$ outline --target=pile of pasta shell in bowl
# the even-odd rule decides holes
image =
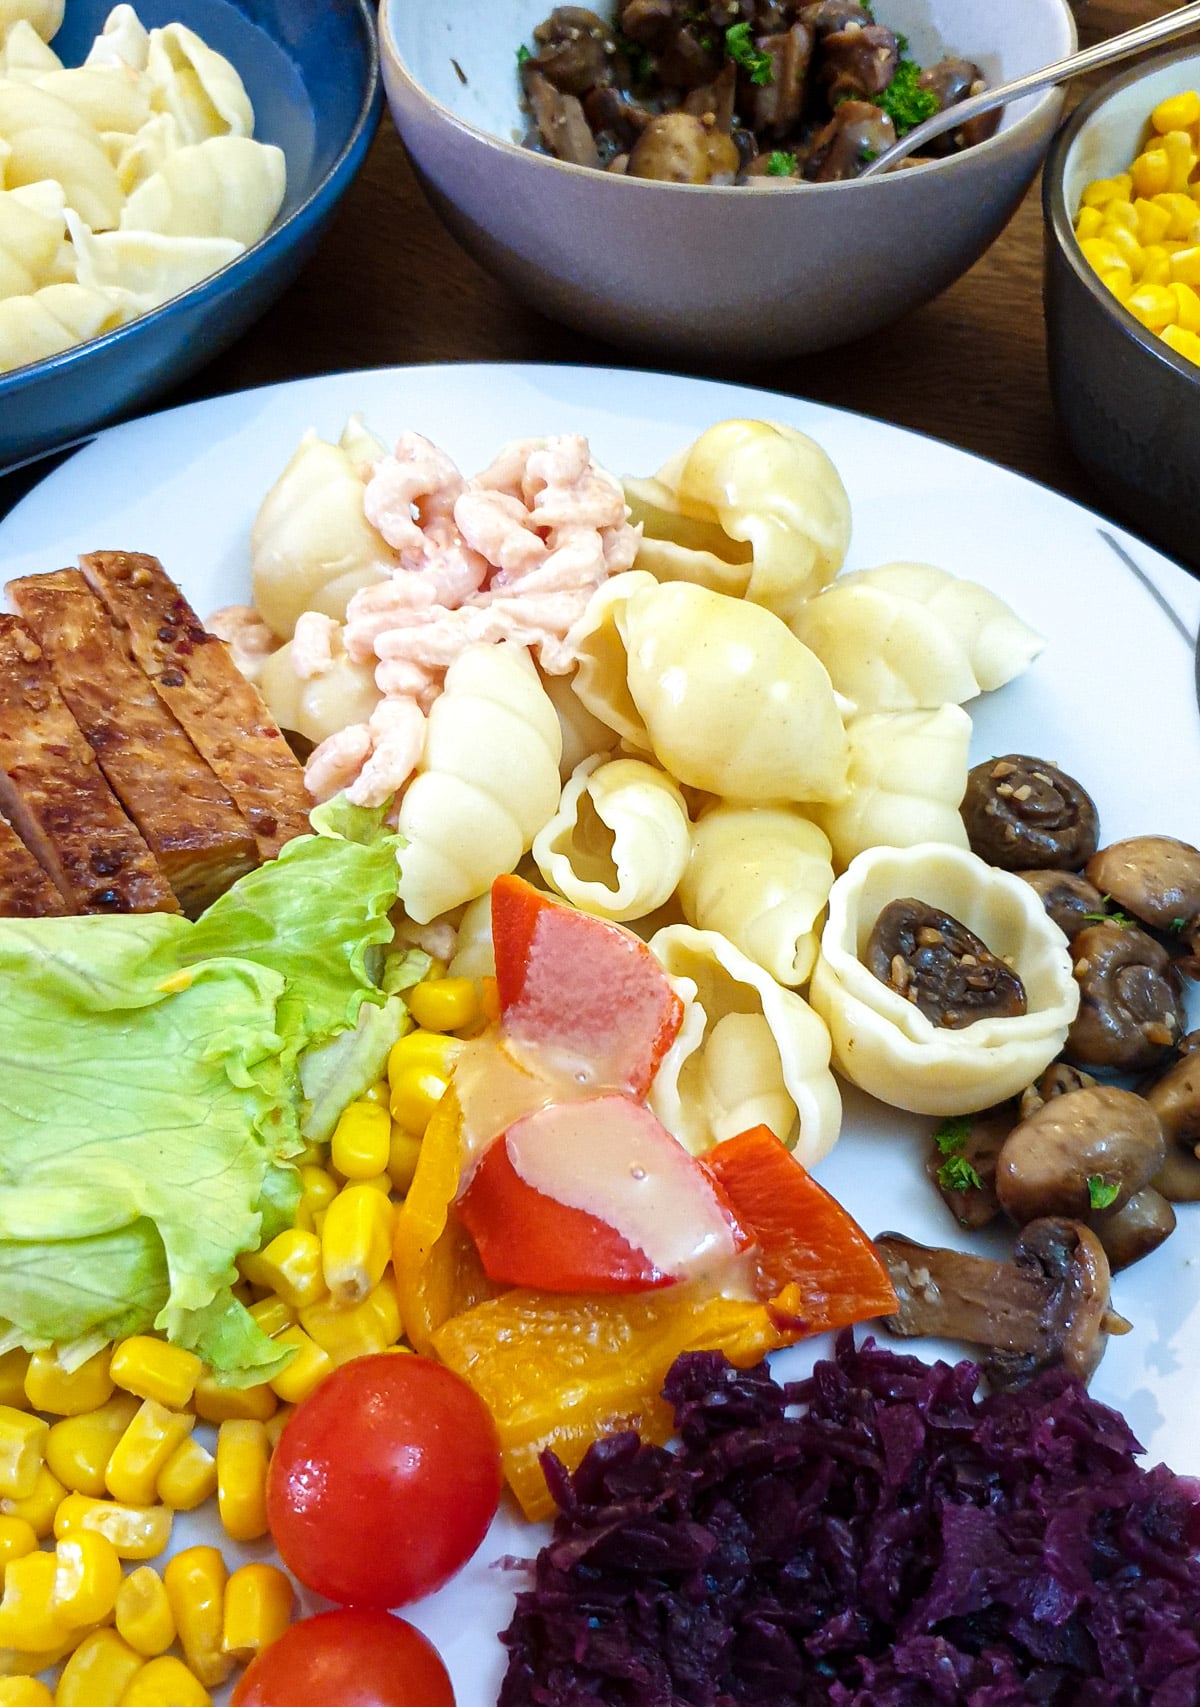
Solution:
[[[688,1017],[651,1093],[658,1117],[694,1153],[761,1121],[811,1165],[836,1142],[842,1114],[837,1074],[896,1107],[939,1116],[984,1108],[1026,1086],[1058,1054],[1079,1001],[1066,939],[1026,883],[971,853],[959,808],[967,783],[971,722],[963,704],[1012,680],[1040,654],[1042,638],[986,588],[928,564],[896,563],[841,574],[852,528],[846,489],[825,451],[799,431],[762,421],[720,421],[651,477],[618,481],[593,463],[585,441],[569,436],[506,445],[489,468],[469,479],[421,435],[406,432],[391,453],[355,417],[337,444],[308,434],[260,508],[253,534],[253,607],[232,606],[210,619],[298,745],[315,799],[338,793],[400,826],[402,934],[467,976],[490,971],[488,889],[498,874],[516,869],[547,892],[644,936],[684,997]],[[1021,1014],[983,1012],[974,1025],[952,1030],[868,970],[864,951],[875,913],[902,896],[922,896],[981,937],[1027,987]]]

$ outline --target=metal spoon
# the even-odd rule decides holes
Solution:
[[[1200,0],[1195,0],[1155,20],[1118,35],[1049,66],[951,105],[913,128],[869,163],[854,181],[880,176],[921,148],[926,142],[983,114],[1019,98],[1041,92],[1093,70],[1104,67],[1200,28]]]

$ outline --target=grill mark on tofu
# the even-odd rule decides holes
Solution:
[[[6,590],[49,661],[61,693],[117,797],[142,834],[186,913],[194,917],[258,862],[257,847],[245,820],[127,649],[106,610],[78,570],[65,570],[11,582]]]
[[[308,813],[311,802],[305,790],[303,772],[258,691],[237,670],[224,643],[204,629],[197,615],[155,557],[137,553],[97,552],[80,557],[80,568],[120,629],[126,631],[133,656],[246,818],[263,859],[273,858],[287,841],[310,832]]]
[[[61,895],[43,868],[25,846],[7,819],[0,813],[0,918],[32,918],[63,915],[66,909]]]
[[[0,612],[0,805],[23,842],[47,871],[73,913],[179,912],[178,904],[141,835],[119,805],[57,688],[47,659],[24,624],[16,617]]]

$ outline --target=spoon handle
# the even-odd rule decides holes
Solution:
[[[1200,0],[1195,0],[1160,17],[1011,82],[988,89],[940,111],[918,125],[864,168],[855,181],[880,175],[936,137],[1013,100],[1041,92],[1087,72],[1113,64],[1153,46],[1168,42],[1200,27]]]

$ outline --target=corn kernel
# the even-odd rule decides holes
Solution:
[[[76,1646],[81,1632],[71,1632],[52,1649],[38,1651],[17,1649],[11,1646],[0,1647],[0,1678],[35,1677],[58,1665]]]
[[[132,1650],[144,1658],[153,1658],[166,1651],[176,1639],[176,1628],[165,1586],[159,1574],[150,1565],[142,1565],[123,1579],[117,1594],[114,1608],[116,1630]]]
[[[390,1048],[387,1067],[389,1084],[394,1094],[396,1076],[414,1067],[448,1078],[464,1047],[462,1040],[438,1033],[418,1030],[408,1033]]]
[[[386,1166],[391,1127],[388,1109],[377,1104],[358,1102],[349,1105],[340,1116],[331,1138],[330,1159],[333,1166],[344,1178],[360,1180],[379,1174]]]
[[[232,1418],[265,1421],[273,1414],[277,1401],[266,1382],[243,1388],[233,1388],[222,1383],[210,1372],[205,1372],[197,1382],[192,1405],[198,1417],[208,1422],[219,1423]]]
[[[1170,272],[1171,282],[1188,285],[1194,289],[1200,288],[1200,246],[1185,246],[1170,256]]]
[[[1142,285],[1130,295],[1126,305],[1139,321],[1150,330],[1160,332],[1173,321],[1176,311],[1175,299],[1169,289],[1161,285],[1148,284]]]
[[[390,1089],[386,1077],[377,1081],[363,1092],[360,1100],[386,1107],[390,1096]]]
[[[288,1366],[272,1379],[271,1385],[278,1397],[290,1403],[297,1403],[309,1395],[334,1368],[332,1359],[301,1327],[295,1326],[286,1330],[275,1339],[277,1345],[294,1348],[295,1354]]]
[[[1176,302],[1176,312],[1174,324],[1185,330],[1195,333],[1200,331],[1200,297],[1194,289],[1187,284],[1175,282],[1168,286]]]
[[[1131,173],[1123,173],[1110,178],[1093,180],[1085,189],[1081,198],[1083,206],[1103,208],[1113,200],[1130,200],[1133,186]]]
[[[153,1398],[171,1409],[182,1410],[188,1405],[203,1366],[200,1358],[190,1351],[147,1336],[134,1336],[119,1343],[112,1355],[111,1372],[116,1385],[144,1399]]]
[[[120,1707],[212,1707],[212,1698],[209,1692],[192,1672],[175,1656],[165,1655],[150,1661],[141,1667],[120,1699]]]
[[[1133,203],[1127,200],[1114,200],[1103,209],[1103,229],[1107,232],[1118,230],[1126,230],[1136,235],[1138,220],[1136,210]]]
[[[67,1661],[59,1680],[55,1696],[55,1707],[118,1707],[125,1697],[125,1691],[142,1666],[142,1660],[113,1629],[103,1628],[84,1638]]]
[[[1118,267],[1128,267],[1129,263],[1125,256],[1109,237],[1097,237],[1084,240],[1080,246],[1086,258],[1097,271]]]
[[[1170,212],[1149,199],[1139,198],[1133,204],[1137,222],[1136,234],[1143,245],[1159,243],[1166,235],[1171,219]]]
[[[337,1181],[321,1166],[303,1166],[299,1169],[302,1185],[302,1193],[296,1212],[295,1225],[305,1230],[317,1232],[314,1217],[325,1210],[338,1190]]]
[[[267,1532],[266,1485],[270,1451],[264,1424],[252,1421],[228,1421],[220,1424],[216,1454],[219,1510],[222,1523],[231,1539],[244,1542],[258,1538]]]
[[[298,1154],[291,1158],[292,1164],[298,1168],[310,1165],[321,1165],[325,1154],[324,1147],[319,1141],[311,1139],[304,1143]]]
[[[226,1586],[224,1609],[223,1644],[225,1651],[240,1662],[247,1663],[283,1635],[291,1621],[295,1597],[291,1581],[281,1569],[266,1563],[251,1563],[232,1573]]]
[[[9,1406],[0,1406],[0,1496],[19,1500],[32,1493],[44,1459],[44,1449],[50,1426],[43,1420]]]
[[[352,1182],[343,1188],[328,1209],[320,1243],[324,1280],[333,1299],[344,1304],[360,1302],[379,1283],[390,1260],[393,1229],[393,1214],[389,1200],[368,1182]]]
[[[1147,245],[1143,251],[1140,275],[1135,271],[1139,285],[1164,285],[1170,281],[1170,256],[1164,245]]]
[[[321,1242],[315,1233],[294,1227],[279,1234],[260,1252],[244,1254],[239,1260],[239,1266],[244,1275],[256,1285],[268,1287],[294,1309],[299,1309],[318,1300],[326,1290],[321,1267]]]
[[[276,1295],[270,1295],[249,1307],[249,1313],[256,1325],[267,1337],[271,1337],[294,1323],[296,1315],[292,1307]]]
[[[1190,195],[1169,190],[1154,197],[1154,204],[1168,213],[1166,237],[1194,243],[1200,233],[1200,210]]]
[[[3,1598],[0,1602],[0,1644],[26,1652],[52,1649],[62,1645],[70,1637],[70,1625],[57,1614],[54,1605],[54,1592],[57,1568],[55,1554],[39,1550],[9,1561],[5,1568]]]
[[[277,1410],[275,1414],[265,1425],[269,1447],[273,1453],[279,1443],[280,1438],[287,1423],[295,1408],[294,1404],[282,1404]]]
[[[1185,130],[1200,121],[1200,93],[1190,90],[1164,99],[1151,112],[1150,121],[1155,131],[1161,134],[1177,130]]]
[[[158,1476],[176,1448],[192,1432],[196,1418],[190,1414],[171,1410],[152,1399],[144,1401],[113,1450],[105,1474],[107,1490],[114,1498],[127,1504],[150,1505],[155,1501]]]
[[[18,1409],[30,1408],[24,1385],[31,1354],[18,1348],[0,1356],[0,1406]]]
[[[55,1550],[56,1569],[53,1596],[53,1612],[58,1619],[72,1629],[104,1622],[113,1611],[122,1579],[121,1561],[115,1549],[105,1536],[92,1530],[81,1530],[58,1541]]]
[[[0,1516],[0,1576],[9,1560],[21,1557],[37,1549],[39,1539],[33,1528],[25,1519],[13,1516]]]
[[[215,1457],[193,1436],[178,1445],[159,1473],[156,1485],[157,1496],[166,1506],[178,1511],[190,1511],[201,1505],[217,1491],[217,1471]]]
[[[51,1535],[56,1512],[67,1492],[63,1485],[43,1463],[38,1470],[33,1490],[23,1499],[0,1499],[0,1514],[29,1522],[39,1540]]]
[[[224,1593],[228,1574],[221,1553],[213,1547],[195,1546],[178,1553],[165,1566],[163,1579],[179,1638],[188,1666],[206,1688],[218,1687],[228,1676],[235,1662],[222,1650]]]
[[[301,1313],[301,1325],[317,1344],[325,1350],[337,1366],[360,1356],[378,1354],[396,1343],[401,1333],[401,1321],[395,1286],[390,1276],[386,1274],[378,1285],[357,1305],[342,1307],[329,1300]]]
[[[1100,236],[1096,241],[1107,241],[1136,275],[1141,271],[1143,255],[1142,246],[1133,231],[1123,225],[1111,224],[1107,220],[1102,228]]]
[[[1161,146],[1170,164],[1170,179],[1168,188],[1172,191],[1183,192],[1187,190],[1191,173],[1196,164],[1197,158],[1192,138],[1186,130],[1175,129],[1162,136]]]
[[[1200,335],[1175,325],[1166,326],[1162,334],[1163,339],[1173,351],[1194,363],[1200,364]]]
[[[1168,190],[1171,183],[1171,162],[1163,148],[1151,148],[1139,155],[1133,162],[1130,171],[1133,191],[1137,197],[1150,198]]]
[[[398,1195],[405,1196],[411,1187],[419,1158],[422,1140],[393,1123],[391,1130],[387,1171],[393,1188]]]
[[[450,1032],[473,1024],[480,1015],[479,992],[473,980],[464,976],[423,980],[407,992],[406,1002],[419,1027],[433,1032]]]
[[[1098,276],[1102,283],[1122,302],[1126,301],[1134,287],[1134,281],[1128,266],[1099,269]]]
[[[111,1453],[139,1408],[137,1399],[132,1394],[119,1393],[95,1410],[51,1425],[45,1448],[47,1466],[68,1490],[100,1499],[106,1492],[105,1470]]]
[[[25,1394],[32,1408],[64,1417],[78,1415],[93,1410],[107,1401],[114,1389],[109,1370],[112,1348],[106,1347],[71,1372],[66,1371],[52,1351],[36,1351],[30,1359],[25,1378]]]
[[[54,1707],[54,1699],[47,1685],[32,1677],[0,1678],[0,1707]]]
[[[82,1529],[89,1529],[105,1535],[122,1558],[140,1560],[156,1557],[169,1545],[172,1526],[172,1511],[165,1506],[133,1506],[72,1493],[63,1500],[55,1516],[54,1535],[60,1540]]]

